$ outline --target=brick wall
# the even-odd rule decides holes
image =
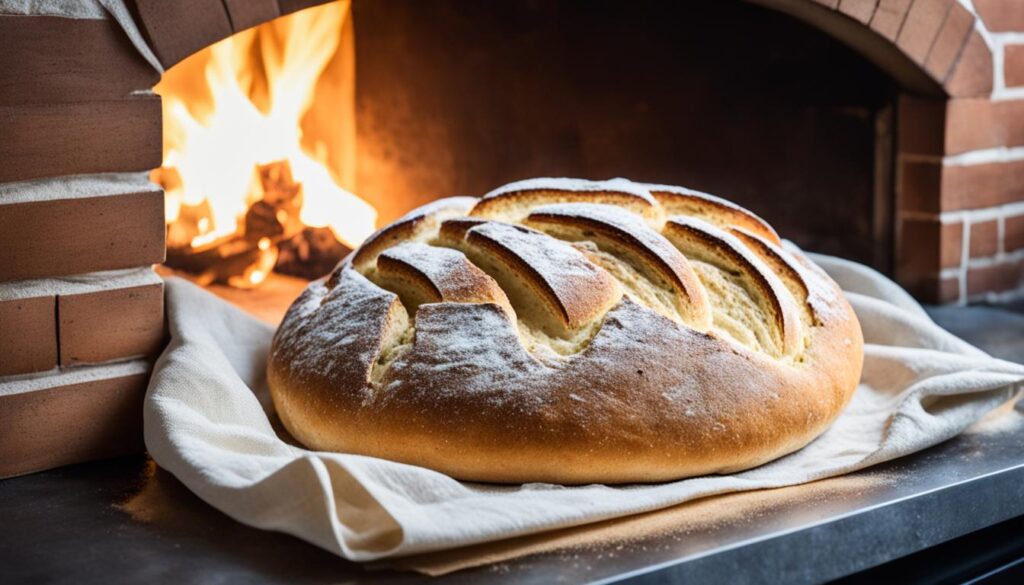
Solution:
[[[903,96],[900,101],[900,144],[897,165],[897,277],[922,299],[941,302],[1000,301],[1024,296],[1024,3],[1019,0],[962,0],[950,3],[945,21],[969,19],[971,24],[966,41],[956,57],[955,74],[939,79],[949,97]]]
[[[332,0],[173,0],[133,0],[129,5],[143,35],[164,68],[168,68],[200,50],[233,34],[286,14],[328,2]]]
[[[0,478],[91,458],[141,451],[141,402],[145,391],[150,359],[159,351],[164,339],[163,284],[151,267],[164,259],[163,193],[146,180],[146,172],[161,161],[161,99],[148,91],[160,75],[146,63],[114,22],[100,18],[73,19],[50,16],[0,15],[0,210]]]
[[[1017,0],[975,0],[964,4],[980,16],[975,28],[992,53],[993,83],[992,94],[986,99],[952,101],[949,106],[949,156],[943,160],[950,173],[950,190],[964,195],[960,200],[962,210],[956,210],[952,204],[941,216],[943,223],[959,221],[966,227],[961,239],[962,251],[960,264],[948,272],[959,281],[958,301],[985,298],[1003,299],[1021,296],[1024,291],[1024,2]]]
[[[1024,296],[1024,120],[1024,0],[748,0],[789,14],[849,45],[892,77],[899,89],[893,184],[894,277],[920,299],[927,302],[1001,301]]]
[[[1024,0],[749,0],[793,14],[854,47],[891,73],[906,93],[899,99],[895,169],[894,270],[896,278],[922,300],[933,302],[963,302],[987,298],[1005,299],[1024,294],[1024,254],[1021,250],[1024,181]],[[167,68],[195,51],[223,37],[273,17],[324,1],[318,0],[186,0],[171,3],[160,0],[134,0],[135,17],[161,63]],[[178,26],[187,19],[189,27]]]
[[[163,282],[151,268],[165,259],[164,193],[147,179],[148,171],[162,164],[162,100],[150,90],[161,77],[131,44],[121,28],[98,8],[86,19],[48,15],[0,14],[0,264],[0,478],[67,464],[142,450],[142,402],[152,361],[165,341]],[[130,4],[161,64],[168,67],[197,50],[245,28],[325,0],[184,0],[177,2],[138,0]]]

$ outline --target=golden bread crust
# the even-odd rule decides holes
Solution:
[[[776,244],[782,243],[776,232],[768,223],[752,212],[727,200],[695,190],[675,186],[646,184],[667,215],[679,215],[699,218],[722,227],[739,227],[758,235]]]
[[[751,468],[801,448],[828,427],[848,401],[859,379],[863,358],[860,325],[837,285],[804,257],[781,248],[773,230],[746,210],[713,200],[688,216],[684,205],[666,206],[645,186],[620,180],[603,182],[541,179],[506,186],[469,205],[464,199],[417,212],[380,231],[327,279],[311,283],[290,309],[275,337],[268,365],[268,379],[277,412],[286,428],[307,447],[381,457],[434,469],[464,480],[499,482],[610,483],[651,482]]]

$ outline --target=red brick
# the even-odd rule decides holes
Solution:
[[[0,202],[0,276],[0,281],[5,281],[66,275],[139,266],[162,262],[164,258],[164,216],[162,191],[155,189],[148,192],[9,203]]]
[[[1003,146],[1010,147],[1024,145],[1024,100],[1012,100],[993,102],[986,98],[950,99],[947,107],[945,141],[945,152],[950,155],[972,150],[992,148]]]
[[[932,302],[941,303],[948,303],[957,301],[960,297],[960,276],[955,276],[939,279],[937,285],[937,295]]]
[[[897,38],[897,45],[915,62],[923,64],[933,43],[939,32],[954,0],[915,0],[907,12],[906,18]]]
[[[954,3],[950,9],[942,26],[928,54],[925,64],[925,68],[933,77],[941,82],[945,80],[968,38],[976,18],[959,3]]]
[[[954,223],[945,223],[941,225],[939,236],[940,267],[943,268],[955,267],[960,265],[961,261],[963,242],[963,225],[959,222]]]
[[[936,213],[940,212],[942,167],[940,162],[913,162],[903,161],[900,163],[899,180],[900,210],[907,211]]]
[[[993,32],[1008,32],[1024,30],[1024,3],[1019,0],[973,0],[973,5],[988,29]]]
[[[1024,198],[1024,161],[984,164],[961,166],[947,166],[942,168],[941,206],[943,211],[992,207],[1018,201]]]
[[[23,104],[0,107],[0,182],[18,181],[43,177],[93,173],[143,171],[158,167],[162,159],[162,114],[160,96],[140,96],[120,100],[46,104]]]
[[[969,297],[991,292],[999,293],[1019,289],[1024,283],[1024,263],[1020,260],[1008,260],[986,266],[969,268],[967,274],[967,292]]]
[[[163,302],[163,282],[149,267],[72,276],[68,278],[48,278],[0,284],[0,372],[0,376],[50,370],[59,365],[66,366],[128,359],[156,354],[161,347],[164,335]]]
[[[940,278],[932,280],[935,292],[927,298],[923,299],[927,302],[943,303],[959,301],[959,284],[962,280],[957,276],[955,277]]]
[[[841,0],[838,6],[839,11],[865,24],[869,23],[875,11],[878,0]]]
[[[158,59],[165,68],[169,68],[192,54],[205,47],[230,36],[233,32],[227,9],[221,0],[135,0],[136,13],[140,21],[140,27],[149,41]]]
[[[278,5],[277,0],[223,0],[232,28],[236,32],[247,29],[278,17],[281,13]]]
[[[898,124],[898,149],[901,154],[940,155],[944,154],[944,135],[946,104],[945,100],[938,100],[919,98],[904,94],[899,97]]]
[[[0,376],[38,372],[53,369],[57,364],[57,334],[55,320],[55,298],[52,294],[30,298],[11,298],[0,301]]]
[[[0,397],[0,478],[30,473],[64,465],[140,452],[144,449],[142,437],[142,405],[147,385],[149,365],[145,362],[129,362],[120,364],[85,367],[35,378],[7,382],[5,391]]]
[[[159,81],[159,74],[138,52],[114,20],[77,19],[45,16],[0,16],[0,98],[0,104],[78,102],[86,100],[106,100],[126,97],[134,91],[149,89]]]
[[[1005,81],[1007,86],[1020,86],[1024,85],[1024,44],[1016,45],[1004,45],[1004,69]]]
[[[901,226],[898,264],[898,273],[902,275],[936,275],[943,268],[959,266],[961,262],[962,248],[963,226],[960,222],[943,224],[936,220],[904,220]]]
[[[1024,215],[1016,215],[1018,216],[1007,217],[1004,221],[1004,250],[1007,252],[1012,252],[1024,249]]]
[[[993,68],[991,52],[982,37],[973,30],[968,40],[944,85],[948,93],[954,97],[976,97],[987,96],[991,94],[993,85]]]
[[[900,32],[909,9],[911,5],[912,0],[880,0],[870,23],[871,28],[884,37],[891,41],[895,41]]]
[[[980,258],[992,256],[996,254],[998,250],[998,222],[995,220],[983,221],[985,222],[972,223],[970,227],[970,258]]]
[[[119,359],[156,355],[162,347],[164,335],[163,286],[162,281],[151,284],[72,295],[62,295],[58,297],[60,359],[62,367],[88,363],[97,363]]]

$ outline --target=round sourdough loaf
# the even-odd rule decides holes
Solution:
[[[274,339],[267,371],[273,400],[284,426],[308,448],[374,456],[435,469],[458,479],[495,482],[613,483],[661,481],[751,468],[798,449],[820,434],[844,407],[858,383],[863,359],[860,325],[837,285],[806,257],[784,249],[774,230],[756,215],[725,200],[683,188],[615,180],[538,179],[508,184],[480,198],[451,197],[420,208],[373,235],[325,279],[311,283],[289,310]]]

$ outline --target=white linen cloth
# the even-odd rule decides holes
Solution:
[[[182,279],[168,279],[166,297],[172,341],[156,364],[145,402],[145,441],[151,456],[205,501],[244,524],[289,533],[351,560],[364,561],[464,546],[658,509],[701,497],[728,492],[791,485],[842,474],[912,453],[955,436],[990,410],[1011,399],[1024,381],[1024,366],[992,358],[938,327],[908,294],[875,271],[855,263],[822,256],[812,256],[847,292],[865,331],[865,361],[862,381],[850,404],[828,431],[802,450],[758,468],[728,476],[709,476],[656,485],[567,487],[545,484],[498,486],[464,483],[430,470],[369,457],[309,451],[289,445],[276,435],[265,411],[271,409],[263,372],[273,328]]]

